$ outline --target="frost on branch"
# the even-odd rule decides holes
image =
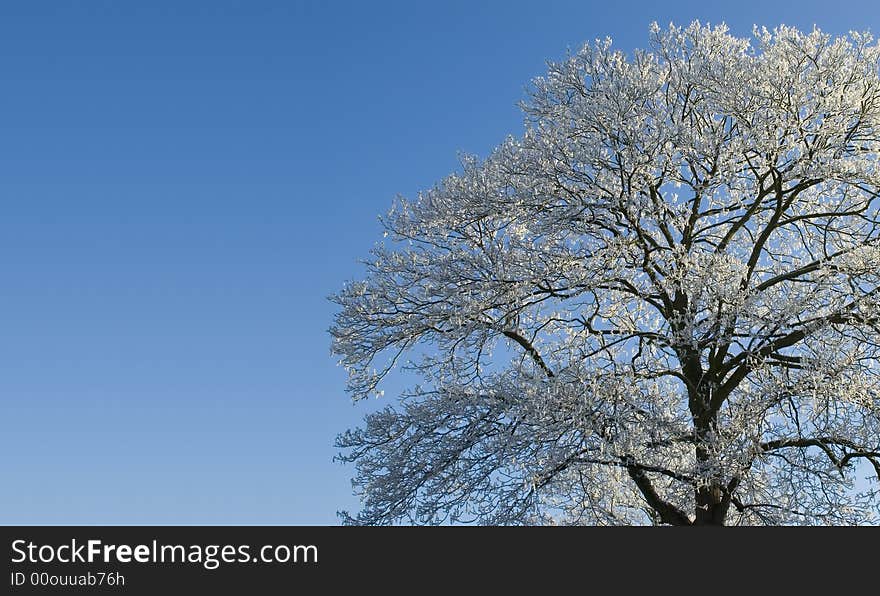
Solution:
[[[406,361],[424,380],[422,384],[338,439],[341,460],[355,463],[363,508],[348,523],[623,524],[830,524],[876,522],[880,465],[880,379],[878,375],[880,236],[878,206],[880,134],[880,48],[867,34],[841,38],[789,28],[756,29],[753,40],[731,37],[725,27],[652,28],[650,49],[628,57],[605,40],[587,46],[534,82],[522,138],[509,138],[484,161],[465,159],[461,171],[412,201],[399,200],[383,222],[391,241],[370,256],[365,281],[350,284],[333,299],[341,306],[331,333],[355,399],[377,392],[385,375]]]

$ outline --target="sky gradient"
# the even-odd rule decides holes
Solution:
[[[484,155],[506,136],[523,130],[517,103],[546,63],[594,38],[609,36],[624,50],[647,46],[649,22],[726,21],[735,34],[749,35],[753,24],[818,27],[833,33],[880,28],[872,3],[617,2],[132,2],[58,2],[0,3],[0,439],[0,523],[83,524],[335,524],[338,509],[357,509],[349,481],[354,470],[332,462],[334,436],[357,423],[374,403],[353,405],[344,391],[344,375],[329,352],[333,306],[326,297],[363,272],[357,262],[382,235],[377,220],[397,194],[412,196],[457,168],[459,151]]]

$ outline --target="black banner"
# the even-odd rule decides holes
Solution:
[[[798,583],[814,584],[820,573],[832,576],[839,589],[845,576],[859,583],[859,568],[867,581],[876,563],[876,529],[739,528],[713,529],[671,528],[452,528],[238,527],[13,527],[0,527],[3,542],[5,594],[257,594],[334,593],[338,590],[366,590],[368,594],[453,590],[471,593],[478,588],[493,591],[505,586],[547,592],[581,586],[580,592],[653,589],[723,584],[727,588],[759,581],[762,592],[776,585],[789,590]]]

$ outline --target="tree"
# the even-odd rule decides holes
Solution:
[[[687,27],[651,28],[651,49],[628,56],[602,40],[586,46],[533,82],[522,138],[509,138],[484,161],[466,157],[460,170],[413,201],[399,200],[382,223],[392,239],[374,250],[365,281],[350,283],[333,299],[341,306],[331,332],[355,398],[368,396],[398,363],[425,380],[402,397],[399,404],[368,415],[364,427],[339,435],[340,459],[355,463],[363,508],[349,523],[619,524],[726,525],[765,524],[847,524],[876,522],[880,468],[880,312],[878,308],[880,153],[880,48],[867,33],[837,37],[785,27],[755,30],[754,40],[733,37],[725,27],[694,23]]]

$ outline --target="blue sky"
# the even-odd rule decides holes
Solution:
[[[0,6],[0,409],[0,523],[334,524],[337,510],[358,508],[349,483],[353,470],[332,462],[334,435],[358,423],[371,404],[353,405],[344,392],[344,375],[328,352],[333,307],[325,298],[361,272],[357,262],[381,236],[377,219],[397,193],[411,196],[456,168],[458,151],[484,155],[505,136],[523,129],[516,103],[547,61],[595,37],[611,36],[622,49],[646,46],[649,22],[726,21],[736,33],[749,34],[753,24],[787,24],[839,33],[851,29],[880,29],[877,9],[866,3],[614,2],[471,2],[3,2]]]

